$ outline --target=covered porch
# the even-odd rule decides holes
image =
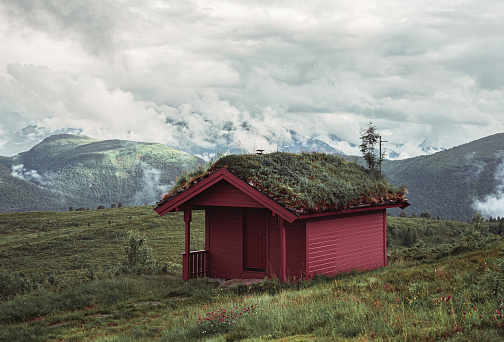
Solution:
[[[237,278],[247,278],[254,279],[268,277],[277,277],[284,283],[287,278],[287,242],[285,220],[270,210],[262,209],[265,218],[257,220],[256,215],[249,217],[244,214],[253,209],[239,208],[241,218],[236,226],[231,228],[235,234],[229,239],[235,239],[226,246],[226,242],[220,238],[216,239],[216,235],[226,237],[220,231],[227,227],[219,227],[214,212],[236,212],[238,208],[221,207],[217,209],[198,206],[187,206],[175,210],[184,212],[185,234],[185,247],[182,253],[183,275],[183,280],[195,279],[205,277],[213,277],[230,279],[235,277],[231,275],[227,277],[222,275],[222,264],[217,260],[224,255],[234,260],[234,271],[225,271],[231,274],[241,269]],[[193,210],[203,210],[205,214],[205,249],[191,250],[191,226]],[[273,241],[278,245],[277,251],[279,255],[270,252],[270,245]],[[275,272],[271,271],[271,264],[275,264]],[[275,229],[269,229],[273,222]],[[236,239],[238,235],[241,239]]]

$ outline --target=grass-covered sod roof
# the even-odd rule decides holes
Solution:
[[[406,188],[398,188],[388,183],[383,179],[370,176],[369,172],[363,167],[352,162],[348,162],[339,157],[322,153],[306,153],[296,154],[280,152],[260,155],[230,155],[223,157],[214,163],[206,170],[200,170],[181,177],[175,185],[159,204],[166,202],[197,183],[217,170],[224,168],[286,208],[299,215],[332,211],[346,210],[360,207],[404,203]]]

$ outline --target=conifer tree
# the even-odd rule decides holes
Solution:
[[[366,163],[367,167],[371,174],[378,175],[381,168],[381,164],[384,156],[383,154],[378,157],[375,146],[380,143],[380,135],[377,131],[375,126],[372,125],[372,122],[369,122],[368,127],[360,132],[362,142],[359,146],[362,154]]]
[[[408,229],[404,237],[403,244],[404,246],[409,247],[413,245],[414,244],[413,237],[413,233],[410,227],[408,227]]]

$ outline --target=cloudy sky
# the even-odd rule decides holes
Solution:
[[[290,139],[292,130],[304,136],[320,138],[347,153],[360,153],[350,143],[359,144],[359,131],[371,120],[402,159],[424,153],[419,145],[433,149],[450,147],[504,131],[504,2],[499,0],[473,0],[295,1],[247,1],[55,0],[0,0],[0,147],[6,144],[10,135],[30,124],[53,130],[69,127],[82,129],[83,134],[99,139],[114,138],[158,142],[188,150],[187,146],[214,148],[238,147],[248,150],[259,147],[274,150]]]

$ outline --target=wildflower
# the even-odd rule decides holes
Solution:
[[[463,311],[463,315],[467,314],[466,313],[464,309]]]

